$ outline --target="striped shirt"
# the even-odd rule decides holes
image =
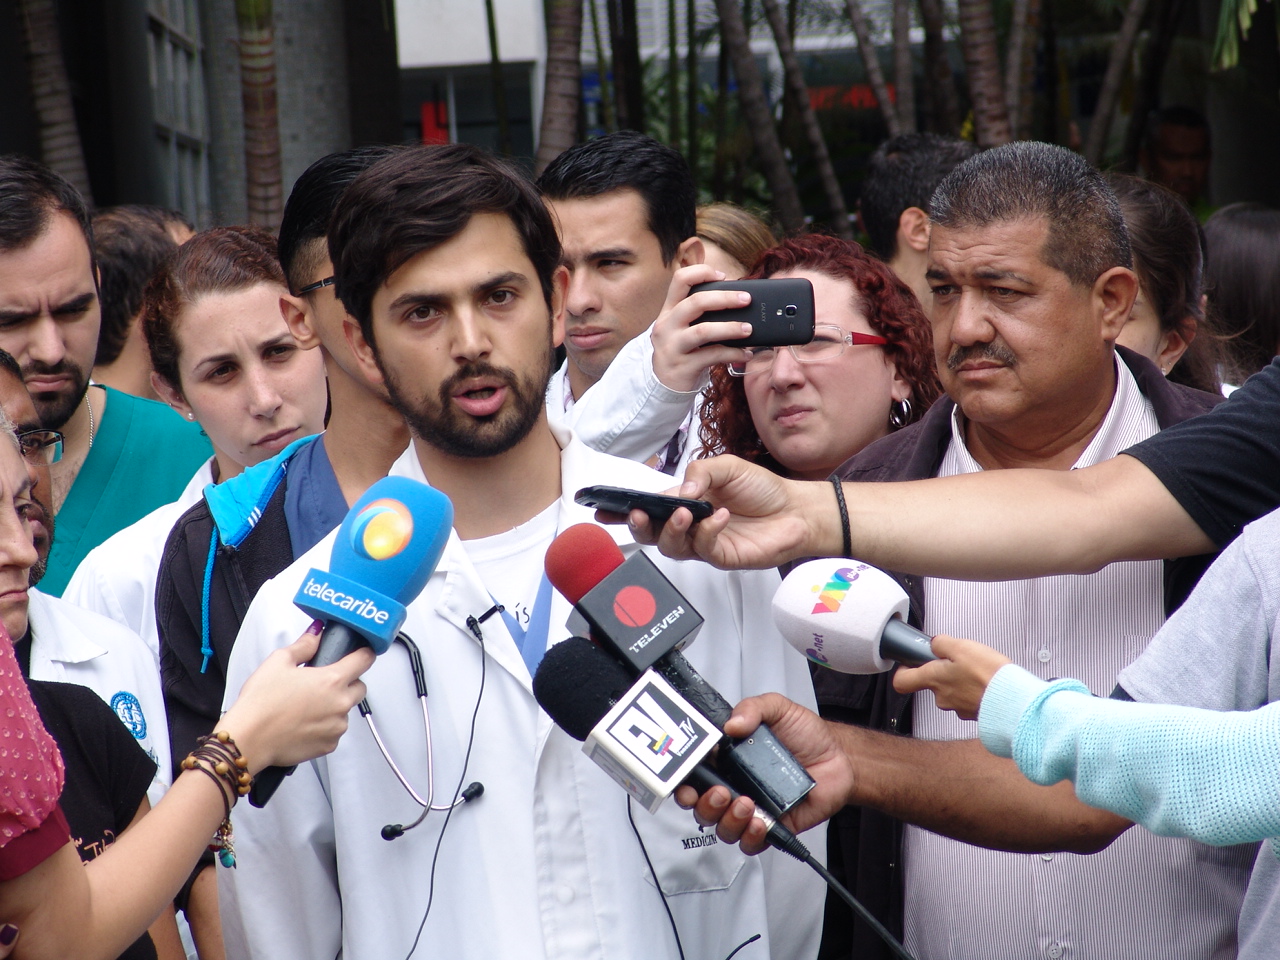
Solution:
[[[1016,854],[984,850],[908,826],[905,835],[905,943],[919,960],[1029,960],[1138,960],[1142,958],[1234,958],[1236,921],[1256,847],[1217,848],[1131,829],[1099,854]],[[1076,677],[1104,697],[1112,690],[1119,671],[1137,656],[1164,621],[1161,562],[1119,562],[1089,576],[1059,576],[999,583],[972,583],[931,578],[924,580],[924,629],[982,640],[1041,678]],[[1080,468],[1108,459],[1159,430],[1154,412],[1126,367],[1117,359],[1117,391],[1101,426],[1074,466]],[[977,724],[938,709],[928,692],[915,697],[914,736],[927,739],[977,738]],[[964,444],[962,414],[953,411],[951,443],[939,469],[940,477],[981,471]]]

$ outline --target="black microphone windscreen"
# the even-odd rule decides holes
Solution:
[[[542,658],[533,679],[533,690],[536,700],[553,721],[575,739],[584,741],[599,721],[622,697],[634,683],[634,679],[623,666],[589,640],[579,637],[572,637],[550,647]]]

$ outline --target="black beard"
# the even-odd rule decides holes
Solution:
[[[89,382],[83,370],[65,358],[54,366],[36,362],[29,365],[23,371],[24,380],[33,375],[51,375],[70,374],[73,379],[74,387],[69,393],[33,393],[29,394],[44,429],[60,430],[69,420],[83,401],[88,388]]]
[[[380,362],[392,404],[405,419],[412,431],[425,442],[449,456],[470,459],[490,458],[506,452],[526,438],[537,422],[545,403],[546,386],[552,370],[552,355],[549,350],[542,369],[537,375],[521,378],[512,370],[481,362],[465,365],[441,385],[436,398],[423,397],[415,402]],[[452,396],[461,382],[478,377],[500,380],[510,391],[514,403],[490,416],[477,418],[461,412],[452,405]]]

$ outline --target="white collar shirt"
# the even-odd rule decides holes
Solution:
[[[1252,860],[1251,848],[1213,848],[1187,840],[1157,837],[1140,829],[1129,830],[1103,852],[1087,856],[1066,853],[1022,854],[988,851],[909,826],[905,833],[905,943],[917,957],[999,960],[1135,960],[1156,955],[1224,959],[1234,957],[1236,919]],[[1152,561],[1115,563],[1089,576],[1058,576],[997,583],[977,583],[928,578],[924,582],[924,630],[979,639],[1042,678],[1076,677],[1101,697],[1110,694],[1119,671],[1138,656],[1164,620],[1162,563]],[[1159,431],[1154,411],[1125,365],[1116,358],[1117,388],[1107,416],[1073,467],[1082,468],[1106,460]],[[923,739],[968,739],[977,737],[977,724],[936,708],[931,692],[915,696],[912,734]],[[937,474],[941,477],[981,471],[965,444],[963,417],[958,406],[953,410],[952,439]],[[999,510],[992,510],[990,523],[1001,523]]]

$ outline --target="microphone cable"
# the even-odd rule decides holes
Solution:
[[[467,618],[467,626],[480,644],[480,675],[478,692],[470,722],[468,739],[462,768],[454,794],[455,802],[463,790],[474,743],[478,716],[484,692],[487,669],[487,652],[480,623],[502,608],[495,606],[477,618],[473,616]],[[416,950],[425,927],[433,901],[437,864],[444,836],[452,816],[458,806],[456,802],[447,810],[437,838],[430,866],[427,903],[413,942],[404,960],[410,960]]]
[[[883,941],[897,960],[916,960],[882,923],[835,878],[819,860],[815,858],[802,841],[780,822],[775,821],[770,826],[769,835],[770,845],[809,866],[820,876],[830,889],[854,911]]]

